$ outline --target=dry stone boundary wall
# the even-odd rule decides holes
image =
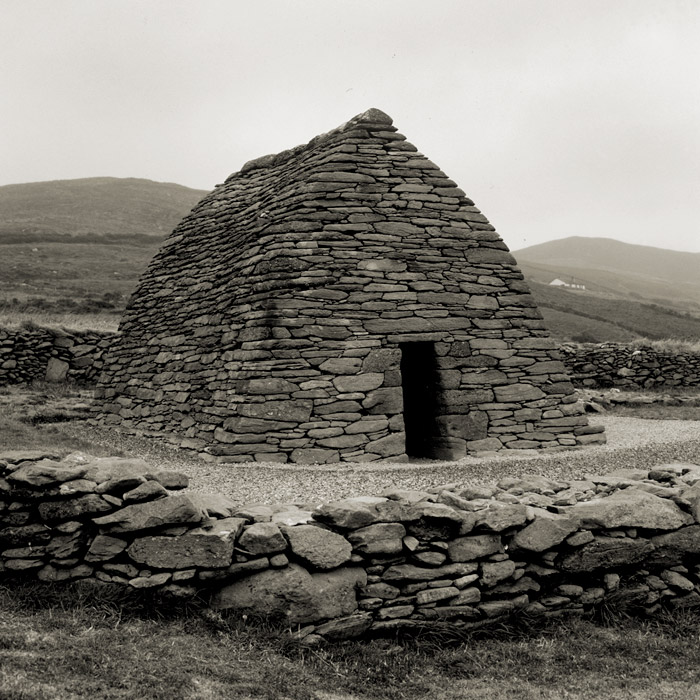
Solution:
[[[308,643],[441,625],[469,629],[494,623],[521,609],[532,615],[584,614],[610,597],[653,613],[667,607],[700,606],[700,465],[667,463],[652,470],[631,469],[575,481],[557,482],[543,477],[505,478],[494,487],[449,485],[426,491],[392,489],[379,497],[363,497],[316,505],[241,506],[222,496],[186,492],[187,477],[173,472],[153,472],[141,459],[93,458],[76,452],[62,460],[43,453],[0,453],[0,579],[8,583],[25,576],[50,583],[80,579],[158,590],[177,597],[206,596],[214,609],[282,617]]]
[[[94,383],[102,368],[103,356],[116,334],[93,331],[65,331],[51,328],[37,327],[35,328],[0,328],[0,385],[6,385],[29,382],[36,380],[60,381],[66,379],[82,383]]]
[[[698,386],[700,382],[700,355],[688,353],[662,353],[648,347],[636,348],[621,344],[605,343],[596,345],[591,344],[575,345],[566,344],[560,347],[562,358],[574,385],[588,387],[615,387],[624,389],[685,387]]]

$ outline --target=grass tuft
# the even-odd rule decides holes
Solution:
[[[670,338],[664,339],[654,339],[640,338],[630,342],[629,345],[633,350],[639,350],[650,349],[660,354],[675,355],[683,354],[692,355],[700,355],[700,341]]]

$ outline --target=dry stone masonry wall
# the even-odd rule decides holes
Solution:
[[[700,465],[668,464],[652,469],[633,469],[564,483],[537,476],[505,478],[492,487],[446,486],[424,491],[393,489],[378,497],[358,497],[316,506],[294,504],[243,506],[221,496],[187,492],[187,477],[173,472],[153,472],[142,460],[71,455],[62,460],[42,453],[13,452],[0,455],[0,579],[10,584],[20,576],[55,582],[84,579],[139,588],[152,588],[177,597],[204,596],[214,609],[281,617],[308,641],[333,640],[448,624],[465,630],[491,624],[517,611],[546,616],[585,613],[614,596],[617,605],[628,604],[652,613],[665,607],[700,606]]]
[[[94,383],[102,368],[103,355],[115,334],[92,331],[68,331],[39,327],[34,328],[0,328],[0,385],[4,385],[29,382],[36,380],[61,381],[65,379],[83,383]]]
[[[566,366],[575,385],[586,387],[614,387],[626,389],[638,389],[684,387],[695,387],[700,385],[700,355],[689,353],[669,353],[659,352],[649,347],[632,347],[621,344],[605,343],[597,345],[565,345],[560,348]]]
[[[371,109],[337,129],[292,150],[250,162],[202,200],[172,233],[145,273],[130,302],[98,387],[99,420],[105,425],[146,434],[178,436],[180,445],[215,461],[308,462],[367,461],[413,457],[458,458],[470,452],[505,449],[558,449],[605,440],[600,427],[589,425],[517,264],[492,226],[460,188],[398,132],[386,114]]]

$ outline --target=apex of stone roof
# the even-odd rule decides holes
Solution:
[[[334,137],[364,125],[373,125],[368,127],[371,132],[373,126],[375,131],[397,131],[392,125],[393,121],[391,117],[377,108],[371,108],[357,115],[335,129],[315,137],[308,142],[276,154],[271,154],[249,161],[242,166],[240,173],[245,173],[251,170],[271,167],[287,161],[300,153],[324,143]],[[229,179],[238,175],[234,173]]]
[[[384,112],[376,108],[371,108],[351,119],[350,121],[354,123],[370,123],[391,125],[393,122],[392,118]]]

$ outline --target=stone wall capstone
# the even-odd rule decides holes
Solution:
[[[215,610],[283,617],[306,641],[337,640],[447,624],[467,630],[495,623],[518,611],[547,617],[588,612],[610,597],[652,613],[667,607],[700,606],[700,465],[664,464],[652,469],[628,469],[566,482],[538,476],[508,477],[491,486],[444,486],[424,491],[392,489],[377,497],[359,497],[321,504],[240,505],[222,496],[188,492],[186,475],[153,470],[141,459],[95,458],[78,452],[63,459],[47,453],[9,452],[0,455],[0,580],[8,584],[22,577],[53,583],[83,579],[156,591],[181,598],[203,596]]]

